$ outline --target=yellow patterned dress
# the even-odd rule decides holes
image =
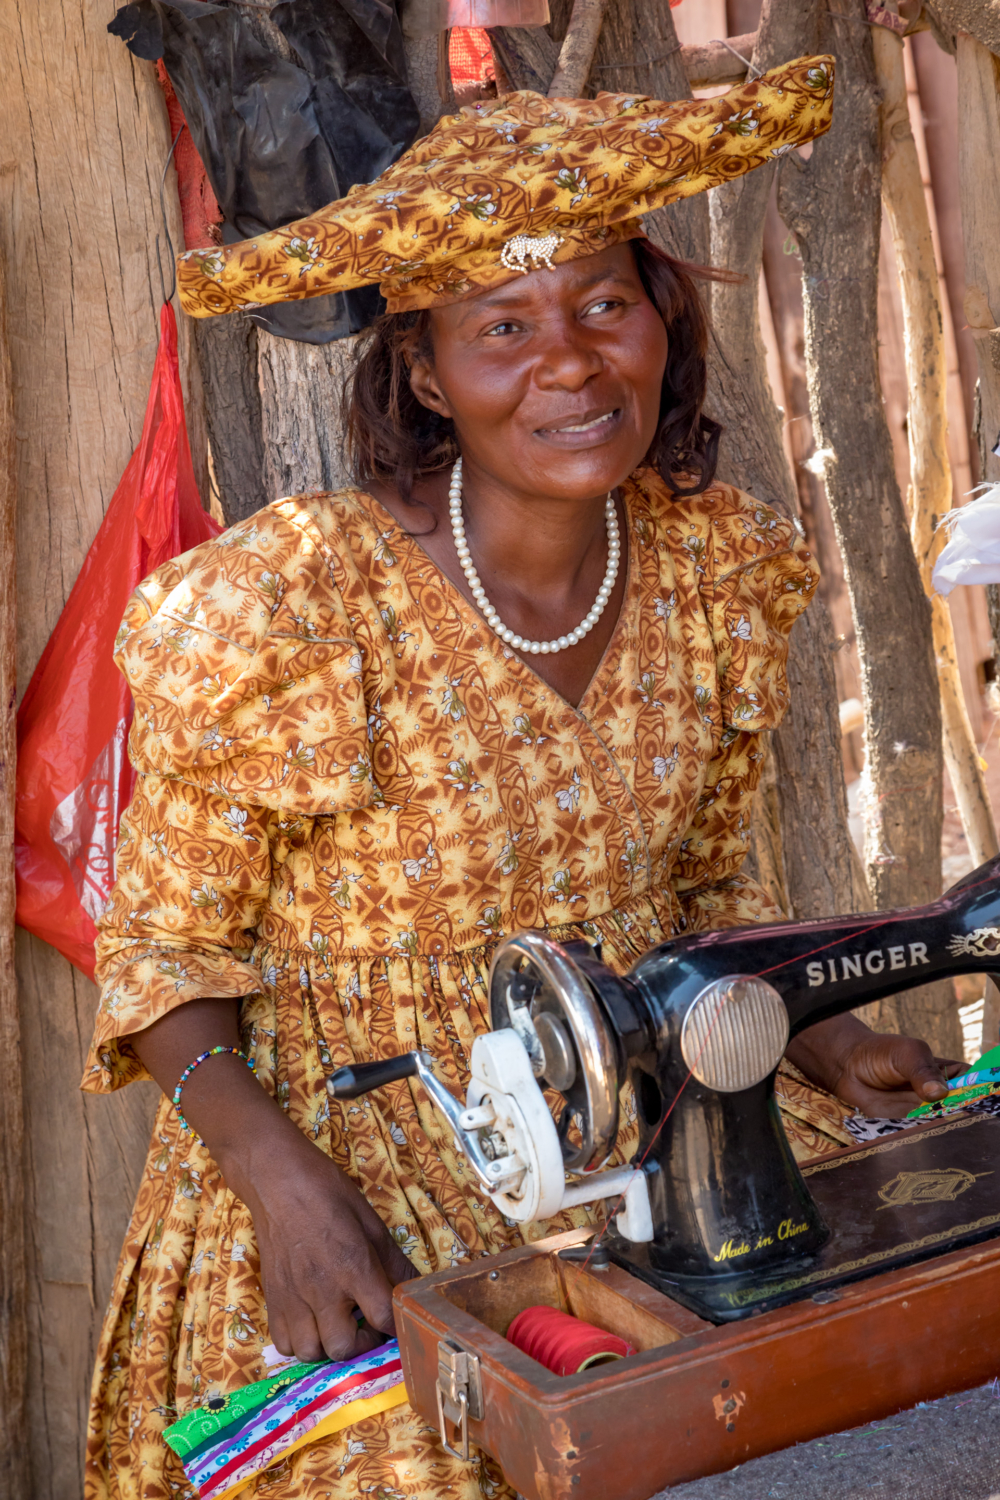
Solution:
[[[475,1189],[443,1121],[409,1080],[347,1105],[330,1106],[323,1082],[332,1068],[425,1047],[455,1092],[464,1091],[472,1039],[489,1026],[485,982],[496,941],[521,928],[601,938],[605,960],[623,968],[667,935],[776,917],[764,893],[740,872],[762,755],[758,733],[779,723],[786,706],[786,636],[814,590],[818,571],[792,523],[737,490],[717,483],[699,497],[674,502],[656,474],[644,469],[625,484],[629,568],[621,619],[581,704],[572,708],[496,638],[479,615],[375,499],[353,490],[284,499],[157,571],[131,599],[116,657],[136,700],[131,749],[139,784],[123,824],[116,885],[98,940],[103,991],[84,1088],[108,1092],[144,1075],[127,1037],[195,996],[241,996],[242,1031],[260,1080],[300,1128],[349,1173],[422,1273],[520,1243],[519,1235]],[[164,1098],[113,1290],[95,1373],[86,1488],[88,1500],[158,1500],[191,1494],[161,1430],[195,1404],[262,1376],[267,1327],[251,1216]],[[446,1457],[427,1425],[405,1405],[305,1448],[245,1491],[277,1500],[364,1496],[467,1500],[512,1495],[491,1459],[465,1466]],[[845,1142],[842,1107],[788,1078],[786,1118],[807,1155]],[[634,1142],[634,1110],[619,1147],[627,1156]]]

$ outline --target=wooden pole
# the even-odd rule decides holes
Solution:
[[[765,791],[754,810],[770,847],[780,849],[787,891],[783,904],[790,915],[806,918],[870,906],[870,895],[848,832],[837,696],[833,665],[833,632],[823,603],[817,599],[795,627],[791,641],[789,668],[791,706],[786,721],[771,739],[776,797]],[[765,221],[775,168],[765,166],[710,193],[711,261],[742,274],[742,284],[714,286],[712,298],[715,351],[711,367],[711,413],[723,422],[722,474],[763,501],[798,515],[798,497],[785,455],[780,419],[774,405],[759,322],[759,284]],[[765,0],[752,61],[762,71],[799,51],[795,12],[786,4]],[[775,811],[779,825],[777,839],[767,823],[768,809]]]
[[[692,89],[725,84],[732,86],[746,78],[748,68],[741,58],[751,59],[756,42],[756,33],[751,32],[727,38],[725,43],[719,40],[681,46],[682,64]]]
[[[606,0],[575,0],[568,30],[560,49],[556,70],[548,90],[549,98],[576,98],[582,94],[594,57],[604,17]]]
[[[799,11],[803,25],[796,52],[834,52],[837,57],[837,99],[831,131],[814,145],[809,161],[787,158],[779,184],[779,207],[802,255],[807,369],[815,439],[823,459],[827,492],[844,562],[858,644],[866,722],[867,774],[866,863],[877,906],[887,908],[935,899],[941,891],[942,728],[929,603],[923,591],[895,473],[878,374],[877,345],[877,274],[881,219],[878,90],[871,36],[863,0],[843,0],[834,17],[820,0]],[[923,1036],[943,1055],[961,1055],[958,1022],[950,987],[936,984],[881,1003],[879,1025]]]
[[[157,316],[161,297],[154,242],[164,235],[158,188],[171,140],[163,97],[151,64],[137,60],[105,28],[115,9],[111,0],[85,0],[71,11],[50,0],[29,3],[0,4],[0,54],[5,60],[3,107],[0,113],[0,244],[8,286],[7,316],[17,438],[18,678],[26,682],[64,606],[65,599],[141,433],[157,342]],[[26,1411],[0,1441],[0,1466],[30,1453],[31,1481],[16,1484],[11,1500],[79,1500],[88,1393],[98,1333],[146,1154],[157,1090],[141,1083],[103,1099],[78,1091],[98,1000],[96,990],[54,950],[19,930],[17,940],[25,1149],[28,1369]],[[10,1108],[7,1035],[0,1044],[0,1114]],[[179,242],[179,205],[167,199],[170,233]],[[189,331],[181,327],[181,379],[189,368]],[[3,587],[12,588],[12,560],[4,550]],[[7,593],[0,608],[3,631],[11,619]],[[5,712],[11,684],[7,678],[0,689]],[[10,1174],[3,1169],[0,1197],[9,1189]],[[0,1269],[6,1297],[9,1258]]]
[[[936,524],[952,507],[952,478],[948,455],[947,372],[938,271],[917,149],[910,125],[902,39],[885,27],[872,27],[874,55],[882,99],[882,193],[892,231],[902,298],[908,402],[907,430],[911,473],[909,503],[911,537],[925,591],[931,597],[933,638],[941,700],[944,754],[970,851],[977,866],[998,852],[997,834],[960,679],[953,626],[947,601],[932,592],[931,573],[944,539]]]
[[[959,109],[959,173],[965,257],[965,315],[975,340],[979,372],[979,427],[983,479],[994,483],[1000,480],[1000,457],[993,450],[1000,436],[1000,261],[996,252],[1000,241],[1000,187],[994,165],[1000,157],[1000,58],[970,35],[959,35],[957,42]]]
[[[16,453],[11,369],[7,331],[7,300],[3,258],[0,254],[0,558],[4,565],[0,569],[0,1500],[23,1500],[30,1494],[30,1467],[25,1418],[27,1371],[27,1277],[25,1248],[24,1135],[19,1011],[13,952],[15,899],[13,855],[16,746],[16,693],[15,660],[16,635],[15,536]]]
[[[545,27],[499,27],[488,29],[491,43],[511,89],[525,88],[548,93],[561,51]],[[734,85],[746,79],[747,67],[740,57],[750,58],[757,34],[750,32],[721,41],[681,45],[660,39],[655,43],[661,53],[654,60],[661,63],[669,46],[677,57],[689,88],[702,88],[721,84]],[[601,77],[599,72],[590,80],[595,90],[620,91],[618,83]],[[618,70],[604,68],[601,72]]]

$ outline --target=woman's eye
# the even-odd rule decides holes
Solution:
[[[518,331],[518,325],[512,321],[506,321],[493,326],[486,331],[486,336],[504,336],[514,332]]]
[[[586,309],[585,316],[614,309],[622,305],[618,299],[610,298],[604,298],[592,304]]]

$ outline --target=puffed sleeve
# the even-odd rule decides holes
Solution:
[[[683,838],[672,879],[690,931],[709,930],[782,919],[783,914],[760,886],[741,871],[750,841],[752,800],[763,770],[765,748],[760,732],[778,727],[788,707],[786,668],[790,630],[808,604],[819,581],[818,569],[795,523],[740,492],[727,489],[733,503],[713,525],[711,571],[703,590],[715,644],[717,680],[721,704],[721,735],[692,821]]]
[[[367,723],[361,679],[361,657],[321,538],[306,508],[285,500],[158,570],[133,595],[116,642],[116,661],[128,680],[136,704],[129,751],[139,778],[132,801],[122,820],[114,887],[97,932],[97,976],[103,990],[83,1088],[104,1093],[145,1074],[127,1038],[193,997],[247,996],[261,988],[261,974],[250,961],[257,922],[270,894],[272,851],[288,826],[306,817],[369,805],[375,793],[367,751]]]

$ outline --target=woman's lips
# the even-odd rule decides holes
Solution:
[[[622,408],[592,414],[586,413],[577,419],[569,418],[565,421],[537,429],[535,435],[551,445],[569,449],[578,449],[597,446],[605,442],[620,425],[622,418]]]

